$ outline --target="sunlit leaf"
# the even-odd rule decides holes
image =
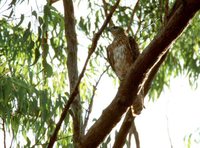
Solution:
[[[24,14],[22,14],[20,20],[20,21],[16,26],[16,28],[20,26],[24,20]]]
[[[39,59],[41,54],[40,53],[39,48],[35,48],[35,54],[34,52],[35,58],[33,64],[30,65],[35,65],[37,63]]]
[[[49,65],[46,61],[44,65],[44,70],[45,74],[47,77],[51,77],[53,73],[53,69],[50,64]]]
[[[34,10],[32,13],[32,15],[34,15],[37,20],[37,12]]]

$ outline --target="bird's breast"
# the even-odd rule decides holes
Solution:
[[[125,45],[120,45],[122,46],[117,46],[114,50],[114,60],[116,61],[120,61],[125,59]]]
[[[126,45],[120,45],[116,46],[113,50],[113,56],[115,71],[119,78],[122,79],[124,78],[127,72],[130,67],[132,61],[130,60],[130,56],[131,56],[128,51],[128,49]]]

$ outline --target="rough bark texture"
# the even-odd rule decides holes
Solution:
[[[128,144],[129,148],[132,148],[131,143],[131,136],[134,135],[136,146],[136,148],[140,148],[140,141],[138,132],[136,127],[135,122],[134,123],[133,121],[130,129],[129,132],[129,142],[128,140],[129,144],[129,146]],[[135,117],[134,120],[135,121]]]
[[[100,36],[108,24],[111,19],[112,16],[114,12],[119,4],[120,0],[117,0],[115,4],[111,9],[109,14],[108,15],[100,28],[97,33],[95,33],[92,40],[92,44],[90,48],[89,47],[88,55],[82,70],[79,76],[74,89],[71,93],[67,102],[64,107],[60,118],[56,125],[55,129],[53,133],[50,138],[49,145],[48,143],[48,148],[52,148],[56,140],[57,136],[57,135],[64,120],[68,112],[70,106],[73,102],[78,93],[79,84],[80,84],[82,77],[83,79],[84,73],[85,71],[90,58],[91,57],[93,52],[94,52],[97,45],[98,41],[100,37]],[[67,4],[66,2],[65,4]]]
[[[120,130],[118,134],[117,135],[116,139],[114,143],[114,147],[123,147],[124,143],[125,144],[127,136],[133,126],[132,132],[134,135],[136,143],[136,147],[138,148],[140,147],[140,143],[139,136],[137,130],[135,126],[135,118],[131,113],[131,112],[130,108],[128,112],[127,112],[123,122],[120,128]],[[143,95],[144,98],[146,96],[148,92],[152,82],[155,76],[159,69],[159,68],[165,59],[166,59],[167,55],[168,52],[166,52],[159,61],[152,69],[149,76],[144,85],[143,90],[145,90],[141,93],[145,93]]]
[[[132,105],[133,100],[129,98],[136,98],[140,84],[144,84],[146,82],[143,82],[149,74],[152,69],[160,59],[168,50],[169,45],[180,35],[183,30],[187,25],[189,21],[200,8],[200,0],[188,0],[184,5],[180,5],[177,9],[174,14],[169,20],[167,24],[138,58],[134,64],[131,68],[125,79],[121,84],[117,93],[114,99],[111,103],[103,112],[99,119],[96,121],[83,138],[81,147],[86,148],[97,147],[100,143],[120,120],[122,115],[126,112],[127,108]]]
[[[128,134],[130,129],[132,125],[132,123],[136,123],[134,121],[135,117],[131,115],[133,114],[132,113],[131,109],[129,109],[126,115],[121,127],[119,132],[116,137],[115,142],[113,146],[113,148],[122,148],[126,141],[127,134]]]
[[[75,21],[73,4],[72,0],[63,0],[64,10],[65,30],[65,35],[67,42],[67,63],[68,73],[70,85],[70,92],[71,94],[74,89],[78,79],[78,75],[77,56],[77,39],[75,27]],[[78,93],[71,106],[72,111],[73,125],[73,136],[74,146],[77,147],[78,143],[83,132],[82,131],[82,118],[81,113],[82,115],[80,100],[80,96]]]

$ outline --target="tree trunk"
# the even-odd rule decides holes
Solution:
[[[65,35],[67,42],[67,63],[68,73],[70,85],[70,94],[73,91],[78,79],[78,75],[77,56],[77,39],[75,27],[75,21],[73,4],[72,0],[63,0],[64,7],[64,11],[65,29]],[[77,147],[80,140],[80,138],[83,132],[82,129],[82,115],[81,117],[82,111],[80,101],[80,97],[79,92],[76,97],[71,106],[71,113],[70,111],[73,121],[73,139],[75,147]]]
[[[180,5],[168,22],[162,30],[154,39],[150,44],[138,58],[128,73],[125,79],[121,84],[117,93],[114,99],[110,105],[105,109],[99,119],[96,121],[83,138],[81,147],[84,148],[97,147],[103,140],[116,124],[120,121],[121,117],[126,111],[128,107],[132,105],[133,100],[129,98],[136,98],[138,92],[145,83],[152,69],[168,50],[169,45],[179,36],[190,20],[194,15],[200,8],[200,0],[189,0],[184,3],[184,5]]]

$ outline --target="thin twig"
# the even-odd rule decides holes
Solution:
[[[133,22],[135,13],[137,8],[139,4],[139,0],[137,0],[137,1],[132,11],[129,23],[126,31],[127,33],[131,30],[131,26]]]
[[[107,5],[108,5],[106,1],[104,0],[102,0],[103,4],[104,12],[106,17],[108,14]]]
[[[106,18],[103,24],[97,33],[95,33],[93,38],[92,40],[92,44],[90,48],[89,49],[88,55],[83,68],[80,74],[77,82],[74,89],[69,97],[68,101],[65,105],[60,118],[52,135],[50,138],[50,142],[49,143],[48,148],[52,148],[54,144],[58,133],[60,129],[61,125],[64,120],[66,116],[70,106],[74,100],[76,96],[78,93],[79,83],[80,85],[81,80],[83,77],[88,63],[90,58],[95,50],[100,36],[104,30],[111,19],[112,16],[114,12],[119,4],[120,0],[118,0],[112,8],[109,14]]]
[[[139,20],[137,29],[134,35],[135,38],[140,30],[143,20],[141,20],[141,9],[140,11],[140,15],[139,13],[138,20]]]
[[[31,148],[35,148],[37,146],[44,146],[48,144],[47,142],[43,143],[35,143],[35,144],[31,146]],[[74,135],[69,135],[67,136],[61,137],[56,139],[56,141],[59,141],[73,136]]]
[[[2,127],[4,138],[4,148],[6,148],[6,134],[5,125],[5,121],[2,117],[3,124],[2,122]]]
[[[50,5],[51,5],[56,2],[60,0],[50,0]]]
[[[170,147],[173,148],[172,140],[170,134],[169,123],[168,116],[166,114],[167,126],[167,131],[170,144]]]
[[[84,132],[88,123],[89,118],[92,110],[93,105],[93,101],[95,94],[95,93],[97,89],[97,87],[101,79],[107,70],[108,70],[109,66],[107,66],[107,67],[99,77],[96,83],[93,87],[93,91],[91,99],[90,98],[91,101],[89,105],[88,109],[86,113],[84,122],[83,126],[83,130]]]
[[[13,145],[14,137],[14,130],[12,129],[11,128],[12,132],[12,137],[10,145],[10,148],[14,147],[11,145]]]

